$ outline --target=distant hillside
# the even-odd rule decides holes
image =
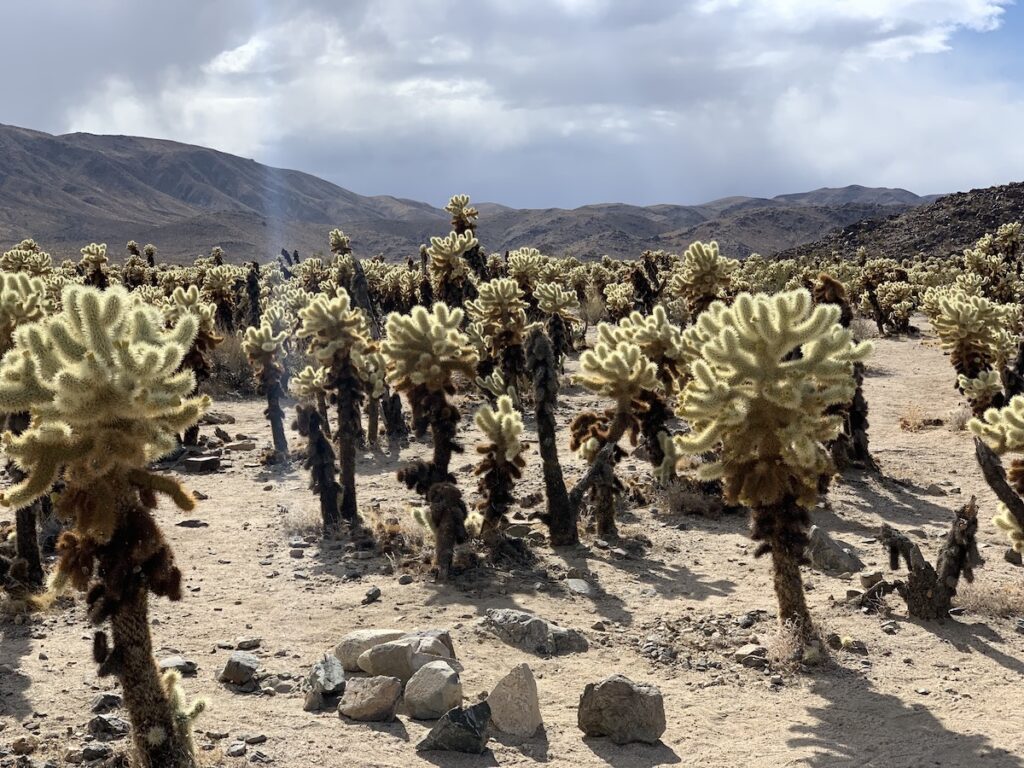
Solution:
[[[58,136],[0,124],[0,249],[31,235],[57,257],[77,256],[79,247],[91,241],[107,242],[116,253],[128,239],[157,244],[162,259],[183,261],[220,244],[232,261],[272,259],[282,247],[305,254],[326,250],[328,230],[343,227],[360,255],[383,253],[395,260],[417,253],[419,244],[448,231],[448,214],[429,204],[387,196],[365,197],[306,173],[274,168],[215,150],[168,141],[133,137],[74,134]],[[905,211],[928,200],[903,190],[853,186],[768,198],[731,197],[696,206],[601,204],[572,209],[515,209],[496,204],[482,203],[479,235],[486,249],[494,253],[531,244],[552,255],[634,257],[646,249],[682,250],[695,239],[717,239],[725,253],[742,258],[755,251],[767,255],[817,239],[831,231],[863,220]]]
[[[942,256],[957,253],[970,246],[981,236],[998,228],[1001,224],[1024,220],[1024,182],[1005,185],[946,195],[927,205],[881,219],[870,219],[851,224],[819,240],[785,250],[776,255],[780,258],[836,252],[844,256],[852,256],[862,245],[872,254],[900,258],[920,253]]]

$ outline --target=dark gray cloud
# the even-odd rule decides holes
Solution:
[[[1001,182],[1024,173],[1024,149],[1004,126],[1020,124],[1024,108],[1019,83],[951,77],[961,55],[953,43],[958,33],[997,36],[1004,0],[860,0],[853,4],[812,0],[723,0],[620,2],[609,0],[422,0],[414,4],[400,0],[168,3],[113,0],[85,4],[40,0],[6,4],[0,12],[12,61],[31,62],[0,75],[0,120],[45,130],[141,134],[198,143],[319,175],[363,194],[392,194],[440,203],[452,192],[467,191],[476,199],[539,207],[601,201],[694,202],[731,194],[773,194],[816,186],[854,183],[900,186],[927,193]]]

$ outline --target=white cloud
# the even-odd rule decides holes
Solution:
[[[202,144],[319,173],[360,192],[387,193],[441,200],[455,187],[506,203],[541,205],[613,199],[695,201],[721,194],[784,192],[809,184],[888,184],[930,192],[1004,181],[1024,173],[1024,152],[1008,127],[1024,121],[1024,101],[1015,84],[954,79],[949,72],[957,33],[996,31],[1006,0],[706,0],[695,5],[663,0],[628,5],[595,0],[454,2],[437,0],[417,4],[416,14],[400,0],[369,0],[340,18],[332,5],[296,0],[287,18],[268,19],[203,62],[166,71],[158,89],[137,86],[121,72],[67,111],[69,129],[157,135]]]

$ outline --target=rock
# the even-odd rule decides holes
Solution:
[[[208,523],[199,519],[190,518],[179,521],[174,524],[179,527],[194,529],[210,527]]]
[[[408,574],[404,574],[398,578],[398,583],[401,585],[407,585],[412,584],[414,580],[412,576]]]
[[[592,596],[594,593],[594,589],[589,583],[582,579],[576,578],[569,578],[565,580],[566,587],[573,593],[583,596]]]
[[[113,751],[110,746],[103,744],[87,744],[82,751],[82,756],[85,761],[90,762],[107,759],[113,755]]]
[[[490,707],[486,700],[471,707],[454,709],[446,713],[416,747],[416,751],[450,751],[474,754],[484,753],[489,738],[488,729],[491,717]]]
[[[198,668],[196,662],[187,659],[179,655],[173,655],[159,661],[159,666],[161,670],[173,670],[177,671],[184,677],[191,677],[196,675]]]
[[[256,445],[254,441],[248,440],[240,440],[238,441],[226,442],[223,447],[224,450],[228,452],[241,452],[252,451],[256,449]]]
[[[843,649],[849,652],[864,656],[868,656],[868,650],[866,644],[862,641],[849,638],[844,638],[842,641],[842,645]]]
[[[861,586],[865,590],[870,589],[883,580],[883,574],[879,571],[875,571],[870,573],[861,574],[859,578]]]
[[[247,651],[258,649],[261,645],[261,638],[251,637],[240,637],[236,643],[236,650]]]
[[[192,457],[185,459],[182,463],[182,467],[185,472],[192,474],[206,473],[215,471],[220,468],[220,458],[217,456],[201,456],[197,457]]]
[[[259,660],[255,655],[244,651],[235,651],[229,659],[219,678],[220,682],[255,690],[257,686],[256,673],[259,667]]]
[[[435,661],[426,664],[413,674],[406,685],[404,697],[405,704],[411,717],[422,720],[439,718],[448,711],[460,705],[462,700],[462,687],[459,676],[446,662]]]
[[[245,743],[241,741],[237,741],[228,746],[224,753],[229,757],[241,757],[245,755],[247,750],[247,747]]]
[[[1024,557],[1022,553],[1012,548],[1008,548],[1004,553],[1004,559],[1013,566],[1021,566],[1024,561]]]
[[[200,418],[200,423],[204,425],[216,425],[233,424],[236,420],[234,416],[225,413],[214,411],[208,411]]]
[[[1015,628],[1016,632],[1020,634],[1024,634],[1024,619],[1018,619],[1016,623]]]
[[[375,602],[379,600],[382,594],[379,587],[373,586],[366,593],[361,603],[363,605],[367,605]]]
[[[105,714],[122,706],[123,700],[120,695],[111,693],[102,693],[93,698],[91,705],[91,711],[96,714]]]
[[[370,675],[395,677],[406,683],[418,669],[428,663],[451,658],[449,649],[440,640],[430,637],[409,636],[374,646],[360,655],[357,661],[359,669]]]
[[[560,627],[544,619],[525,612],[513,609],[488,609],[481,625],[492,632],[505,642],[527,652],[545,656],[552,656],[570,653],[587,651],[589,647],[587,640],[579,631]]]
[[[129,734],[131,726],[127,720],[113,715],[106,714],[93,717],[88,724],[88,729],[90,734],[100,740],[110,740],[123,738]]]
[[[234,441],[230,434],[220,426],[216,426],[214,430],[215,436],[223,443],[228,443]]]
[[[361,721],[380,721],[389,722],[394,719],[395,711],[402,693],[402,681],[394,677],[378,676],[348,680],[338,708],[339,713],[351,719]]]
[[[927,495],[938,496],[944,496],[948,495],[946,490],[938,485],[933,483],[923,489],[923,493]]]
[[[336,705],[336,699],[344,693],[346,682],[345,674],[341,661],[334,656],[325,656],[314,665],[307,678],[308,689],[304,704],[305,711],[317,711],[331,708]]]
[[[846,573],[855,573],[863,570],[864,564],[850,548],[833,539],[823,530],[817,526],[812,526],[809,533],[810,541],[806,551],[806,555],[815,569],[834,575]]]
[[[39,742],[37,738],[33,736],[22,736],[13,740],[11,744],[11,752],[16,755],[28,755],[33,753],[37,750]]]
[[[754,657],[765,658],[767,654],[767,648],[753,643],[742,646],[734,652],[733,656],[734,660],[742,663],[747,657]]]
[[[537,685],[531,669],[526,663],[516,666],[496,684],[487,699],[490,706],[492,723],[500,732],[524,738],[531,738],[542,724]]]
[[[63,757],[64,762],[71,764],[81,764],[85,759],[84,755],[82,750],[74,749],[69,749],[64,752]]]
[[[267,739],[267,735],[259,733],[261,734],[249,734],[239,737],[246,745],[260,745],[266,743]]]
[[[304,557],[305,553],[305,549],[301,548],[293,548],[289,550],[289,556],[295,559],[300,559]]]
[[[404,637],[405,633],[399,630],[366,629],[351,632],[343,637],[339,644],[335,647],[334,654],[341,662],[345,671],[359,672],[358,657],[372,647]]]
[[[597,683],[591,683],[587,685],[580,699],[578,714],[578,726],[588,736],[607,736],[616,744],[625,744],[635,742],[656,743],[667,728],[662,693],[655,686],[638,684],[621,675],[613,675]]]
[[[889,635],[893,635],[897,634],[899,628],[897,622],[893,621],[887,621],[881,624],[881,628],[883,632]]]

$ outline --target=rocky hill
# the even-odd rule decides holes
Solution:
[[[157,244],[163,259],[184,261],[219,244],[233,261],[272,258],[283,247],[306,254],[326,250],[327,232],[335,226],[345,229],[360,254],[384,253],[395,260],[417,253],[419,244],[449,229],[445,211],[425,203],[385,196],[365,197],[306,173],[269,167],[251,160],[201,147],[147,138],[82,134],[54,135],[0,124],[0,248],[31,235],[57,257],[76,256],[85,242],[106,242],[118,251],[128,239]],[[602,204],[572,209],[515,209],[496,204],[481,203],[480,238],[493,253],[530,244],[552,255],[630,257],[650,248],[679,251],[696,239],[717,239],[726,254],[743,257],[755,251],[767,255],[814,240],[837,228],[907,210],[929,200],[906,191],[852,186],[771,198],[730,197],[695,206]]]
[[[819,240],[784,250],[777,254],[779,258],[807,255],[837,253],[851,257],[862,245],[872,254],[900,258],[920,253],[942,256],[960,252],[986,233],[994,230],[1004,223],[1024,220],[1024,183],[1013,183],[943,196],[932,203],[881,219],[867,219],[842,228]]]

